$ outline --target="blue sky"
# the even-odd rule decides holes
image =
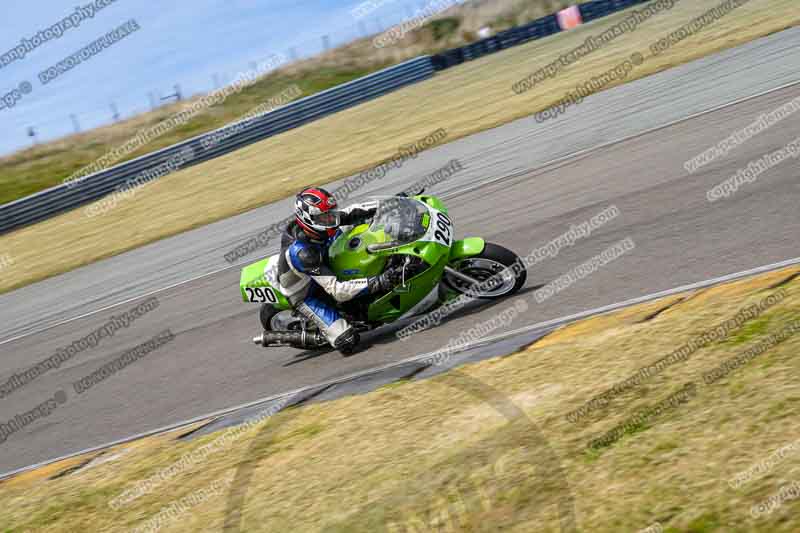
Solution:
[[[74,28],[67,29],[61,38],[47,41],[21,59],[0,68],[0,97],[27,81],[33,89],[11,108],[0,109],[0,155],[32,144],[26,129],[34,125],[40,142],[74,132],[70,115],[75,114],[82,131],[112,121],[111,103],[115,103],[123,117],[150,109],[150,92],[158,97],[171,94],[175,83],[180,83],[184,96],[213,90],[215,73],[223,84],[254,62],[264,61],[275,53],[286,54],[290,46],[307,55],[321,49],[321,36],[328,34],[335,45],[357,36],[359,27],[349,11],[364,0],[187,0],[175,1],[117,0]],[[5,0],[0,25],[0,55],[73,13],[77,6],[85,6],[94,0]],[[141,29],[45,85],[40,82],[38,74],[129,20],[135,19]],[[362,21],[371,32],[402,20],[408,11],[426,5],[422,0],[375,0],[381,7]]]

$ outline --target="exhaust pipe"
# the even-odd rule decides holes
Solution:
[[[253,338],[254,344],[266,347],[270,347],[289,346],[303,349],[316,348],[328,345],[327,339],[318,331],[310,332],[304,330],[302,331],[265,331],[259,336]]]

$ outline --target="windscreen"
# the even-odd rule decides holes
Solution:
[[[427,208],[418,201],[407,198],[395,197],[379,200],[379,205],[370,227],[370,231],[383,231],[387,236],[387,241],[406,243],[415,241],[426,234],[426,228],[423,224],[423,217],[428,214]]]

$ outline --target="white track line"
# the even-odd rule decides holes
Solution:
[[[549,161],[526,172],[533,174],[552,166],[608,148],[612,146],[668,128],[691,120],[709,114],[759,98],[800,84],[800,79],[775,88],[763,91],[754,95],[741,98],[685,117],[626,136],[608,142],[571,153]],[[469,188],[458,191],[458,194],[472,191],[516,175],[508,176],[503,176],[484,181]]]
[[[772,89],[767,90],[720,105],[643,131],[589,148],[581,150],[556,158],[526,172],[534,173],[556,164],[633,139],[712,113],[800,84],[800,79]],[[232,265],[173,284],[108,306],[67,319],[46,327],[1,341],[1,345],[54,328],[79,319],[143,298],[234,268],[250,263],[246,261]],[[466,189],[461,190],[446,196],[450,197],[469,192],[478,188],[519,175],[525,172],[512,172],[511,175],[501,176]]]
[[[531,173],[537,172],[559,163],[613,146],[669,127],[755,99],[800,84],[800,79],[789,83],[729,102],[658,126],[611,141],[562,156],[551,160],[527,171]],[[128,303],[202,279],[209,276],[248,264],[249,260],[245,262],[227,266],[168,286],[153,290],[147,293],[127,299],[81,315],[63,320],[49,326],[0,341],[0,346],[10,342],[41,333],[48,330]],[[500,176],[465,189],[444,195],[449,198],[460,194],[464,194],[499,181],[518,176],[525,172],[513,172],[509,175]]]
[[[426,353],[351,374],[315,385],[307,386],[263,398],[196,417],[101,445],[65,455],[11,471],[0,475],[0,480],[63,460],[98,451],[143,438],[173,431],[196,423],[226,415],[245,409],[320,388],[328,387],[381,372],[392,368],[419,361],[435,356],[440,352],[436,351]],[[507,338],[516,336],[539,329],[543,330],[552,329],[589,317],[609,313],[627,307],[672,295],[708,287],[795,265],[800,265],[800,257],[775,263],[662,291],[555,319],[527,326],[469,343],[451,353],[459,353]]]
[[[526,172],[535,173],[562,162],[594,152],[639,137],[712,113],[800,84],[800,79],[775,88],[771,89],[702,111],[622,138],[589,148],[577,151],[557,158],[524,172],[512,172],[511,174],[494,178],[456,192],[444,195],[448,198],[467,193],[490,184],[520,175]],[[252,261],[246,261],[232,265],[183,281],[113,304],[104,307],[42,328],[0,341],[1,345],[33,335],[113,308],[161,292],[231,269],[243,266]]]
[[[113,304],[110,304],[102,308],[60,321],[54,324],[46,326],[37,330],[25,333],[0,341],[0,346],[4,344],[30,336],[35,335],[68,323],[100,313],[119,306],[141,299],[208,277],[235,268],[243,266],[249,262],[232,265],[185,280],[173,284],[168,286],[153,290],[144,294],[129,298]]]

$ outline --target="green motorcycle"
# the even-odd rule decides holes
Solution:
[[[378,208],[370,224],[362,224],[340,233],[329,248],[329,265],[341,281],[380,275],[387,267],[402,266],[404,279],[394,290],[382,295],[363,296],[336,306],[339,311],[358,331],[367,331],[389,323],[423,314],[463,294],[479,299],[496,299],[515,294],[526,282],[526,269],[512,266],[522,264],[517,255],[505,248],[476,237],[454,240],[453,224],[443,203],[434,196],[420,194],[412,197],[377,198]],[[261,304],[260,320],[265,332],[252,340],[263,346],[291,346],[302,349],[319,348],[328,344],[319,340],[316,325],[295,311],[281,292],[278,282],[278,254],[244,267],[240,279],[241,296],[245,302]]]

